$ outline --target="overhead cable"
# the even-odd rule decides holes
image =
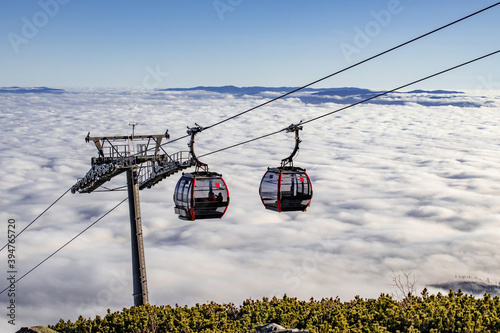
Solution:
[[[310,83],[295,89],[249,109],[227,118],[213,124],[203,128],[206,130],[238,117],[254,110],[283,98],[327,79],[353,68],[386,54],[409,44],[428,36],[453,25],[472,17],[478,14],[493,8],[494,7],[500,5],[500,1],[496,3],[459,19],[438,28],[400,44],[380,53],[365,59],[350,66],[344,68],[338,71],[316,80]]]
[[[9,243],[14,241],[28,228],[44,214],[53,206],[63,197],[71,190],[71,187],[68,189],[58,198],[51,204],[41,213],[31,222],[24,228],[18,233],[16,234],[14,238],[10,239],[8,243],[3,246],[0,250],[0,252],[7,247]]]
[[[83,230],[51,254],[46,258],[32,268],[14,282],[16,284],[25,277],[52,257],[65,247],[68,245],[101,220],[117,208],[124,202],[129,198],[127,197],[120,202],[112,208]],[[11,287],[7,287],[1,291],[0,290],[0,294],[1,294],[8,290]]]
[[[500,53],[500,49],[482,56],[460,64],[439,72],[433,74],[398,87],[373,96],[349,105],[324,114],[301,122],[301,126],[306,124],[336,113],[369,101],[418,83],[443,74],[486,58],[494,55]],[[274,135],[286,130],[286,128],[267,134],[239,143],[216,150],[199,156],[202,157],[213,154],[255,141]]]
[[[255,110],[266,105],[274,102],[320,82],[358,66],[386,54],[433,34],[479,14],[500,5],[500,1],[463,17],[412,39],[363,60],[314,81],[298,88],[292,90],[258,105],[229,117],[221,120],[211,125],[204,127],[203,130],[207,130],[233,119]],[[190,136],[188,134],[166,142],[160,145],[161,146],[167,145],[186,138]],[[155,148],[149,148],[150,150]]]
[[[453,25],[500,5],[500,1],[489,6],[435,29],[368,58],[300,87],[260,104],[244,111],[203,128],[205,130],[212,128],[247,113],[283,98],[341,73],[367,62],[400,48],[428,36]],[[500,52],[500,49],[488,54],[447,69],[385,92],[347,106],[305,121],[301,124],[306,124],[341,111],[396,91],[453,70],[496,54]],[[94,225],[128,199],[126,198],[81,232],[49,256],[18,279],[16,282],[20,280],[30,273]],[[213,154],[255,141],[274,135],[286,130],[286,128],[236,144],[210,152],[199,156],[202,157]],[[71,188],[67,190],[22,230],[16,235],[16,239],[22,233],[44,214],[65,195],[70,191]],[[188,135],[171,140],[161,145],[161,146],[178,141],[189,136]],[[1,252],[8,244],[8,243],[0,249]],[[5,288],[0,294],[6,291],[9,288]]]

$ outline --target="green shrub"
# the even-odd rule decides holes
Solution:
[[[273,322],[288,328],[297,328],[316,332],[500,332],[500,299],[486,294],[481,299],[459,292],[450,291],[448,295],[429,295],[425,289],[420,296],[409,295],[402,300],[395,300],[391,296],[383,294],[377,299],[364,299],[359,297],[347,302],[342,302],[337,298],[303,301],[285,295],[281,300],[276,298],[257,300],[246,299],[241,306],[237,307],[233,304],[218,304],[213,302],[206,304],[197,304],[193,307],[145,305],[111,313],[108,309],[108,314],[103,318],[98,316],[94,319],[79,317],[76,322],[60,320],[57,324],[49,327],[59,332],[70,333],[86,333],[103,332],[107,333],[172,332],[253,332],[256,326]]]

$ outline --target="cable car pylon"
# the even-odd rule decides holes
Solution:
[[[132,263],[133,281],[133,291],[134,305],[137,306],[149,304],[149,300],[147,283],[146,270],[141,215],[140,210],[139,189],[137,181],[137,166],[134,166],[127,170],[127,182],[130,220],[131,232]]]
[[[162,148],[161,143],[163,138],[169,139],[168,129],[163,135],[135,135],[135,127],[136,123],[132,123],[134,133],[130,136],[90,137],[90,131],[84,141],[94,143],[98,151],[98,156],[91,158],[91,169],[71,187],[71,193],[90,193],[102,187],[103,184],[122,173],[126,172],[131,232],[133,290],[134,305],[138,306],[149,303],[141,217],[140,208],[139,190],[150,188],[165,178],[184,169],[193,166],[190,152],[182,151],[170,155]]]

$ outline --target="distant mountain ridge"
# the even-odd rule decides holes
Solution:
[[[431,91],[423,90],[414,90],[406,92],[395,92],[375,98],[374,97],[385,92],[383,91],[373,91],[368,89],[352,87],[341,87],[339,88],[305,88],[283,98],[295,98],[307,104],[317,104],[332,103],[344,105],[356,104],[362,102],[368,104],[397,105],[404,105],[410,103],[427,106],[481,107],[480,103],[473,101],[463,92],[458,91],[436,90]],[[183,92],[190,92],[194,93],[193,98],[204,98],[204,95],[196,95],[195,92],[208,92],[222,94],[230,94],[237,97],[248,96],[260,96],[263,98],[272,98],[281,94],[286,94],[299,88],[297,87],[266,87],[262,86],[240,87],[229,85],[227,86],[200,86],[189,88],[171,88],[154,90],[154,92],[168,92],[172,91]],[[58,89],[46,87],[0,87],[0,93],[30,94],[60,94],[67,92],[63,89]]]
[[[206,91],[220,93],[232,94],[237,95],[237,94],[244,95],[253,95],[260,94],[266,92],[283,92],[292,91],[298,88],[296,87],[268,87],[260,86],[242,87],[238,87],[229,85],[227,86],[200,86],[188,88],[175,88],[159,89],[159,91]],[[311,91],[322,90],[320,89],[316,89],[306,88],[301,91]]]
[[[281,92],[283,93],[292,91],[300,87],[267,87],[261,86],[239,87],[231,85],[225,86],[200,86],[188,88],[175,88],[159,89],[159,91],[205,91],[221,93],[236,94],[244,94],[251,95],[260,94],[266,92]],[[373,91],[368,89],[353,87],[342,87],[338,88],[306,88],[299,90],[302,92],[313,92],[319,95],[334,95],[345,96],[371,94],[379,94],[383,91]],[[404,93],[415,93],[438,94],[463,94],[463,92],[457,91],[435,90],[431,91],[419,90],[414,90]]]
[[[15,93],[19,94],[28,93],[64,93],[65,91],[66,90],[44,87],[20,87],[14,86],[12,87],[0,87],[0,93]]]
[[[435,90],[431,91],[421,90],[415,90],[406,92],[396,92],[364,102],[370,104],[399,105],[403,105],[407,103],[415,103],[424,106],[441,106],[445,105],[461,107],[480,107],[480,103],[472,102],[467,99],[465,93],[460,91]],[[362,101],[384,93],[384,91],[373,91],[368,89],[352,87],[342,87],[340,88],[305,88],[284,98],[298,98],[303,102],[309,104],[335,103],[345,105],[358,103]],[[200,91],[234,95],[240,97],[246,95],[262,95],[262,97],[269,97],[267,93],[277,93],[284,94],[298,89],[298,87],[264,87],[260,86],[244,87],[238,87],[229,85],[220,87],[208,86],[200,86],[189,88],[179,88],[159,89],[159,91],[180,91],[191,92]]]
[[[486,293],[493,295],[500,295],[500,283],[492,282],[488,279],[484,280],[477,278],[470,278],[462,277],[454,280],[443,282],[431,284],[428,286],[446,291],[451,290],[458,290],[475,295],[482,295]]]

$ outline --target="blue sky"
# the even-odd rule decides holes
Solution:
[[[446,0],[442,1],[416,0],[353,1],[243,0],[119,1],[42,0],[38,1],[2,1],[0,5],[0,57],[0,86],[101,87],[126,87],[149,88],[188,87],[201,85],[274,86],[300,86],[494,3],[490,0]],[[497,37],[500,27],[500,5],[489,11],[377,60],[318,84],[317,87],[355,86],[376,89],[389,89],[465,61],[499,49]],[[415,87],[429,89],[500,89],[499,55]]]

